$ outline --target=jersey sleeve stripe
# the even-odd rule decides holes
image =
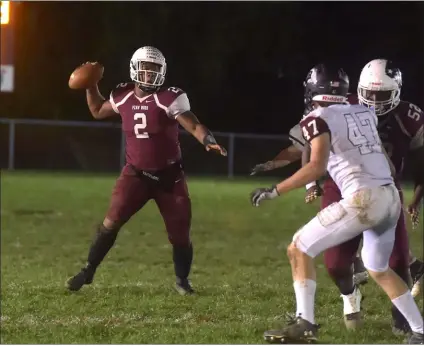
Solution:
[[[157,93],[153,94],[153,96],[155,100],[157,106],[165,111],[168,116],[168,108],[159,102],[159,100],[157,94],[155,94]]]
[[[398,115],[395,115],[395,118],[397,122],[403,133],[409,137],[410,138],[412,137],[408,130],[406,128],[401,120]]]
[[[119,111],[113,99],[113,92],[110,93],[109,102],[111,103],[112,109],[113,109],[115,113],[119,114]]]
[[[128,93],[121,101],[116,104],[116,106],[117,108],[125,103],[128,99],[128,98],[134,94],[134,91],[132,91]]]

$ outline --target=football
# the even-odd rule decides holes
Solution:
[[[88,62],[80,66],[75,69],[70,76],[68,84],[71,89],[86,89],[96,84],[102,78],[104,70],[103,66],[97,62]]]

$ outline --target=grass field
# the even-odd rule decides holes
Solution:
[[[3,172],[1,186],[1,294],[2,306],[1,313],[1,343],[56,343],[75,344],[106,343],[261,344],[263,331],[279,324],[286,312],[294,312],[294,299],[290,270],[285,250],[297,228],[317,212],[319,205],[305,206],[301,189],[257,209],[250,206],[248,195],[254,187],[270,185],[270,181],[188,179],[193,203],[192,236],[195,248],[195,258],[191,279],[199,295],[182,298],[171,289],[174,280],[170,249],[161,218],[152,202],[122,229],[115,247],[100,268],[93,284],[74,294],[69,294],[64,287],[65,279],[79,270],[84,263],[95,225],[103,219],[115,177],[108,176]],[[346,333],[342,319],[342,301],[322,266],[320,257],[318,263],[317,322],[322,324],[319,343],[401,343],[403,339],[391,335],[389,301],[371,282],[362,289],[366,299],[363,304],[366,322],[365,327],[355,334]],[[413,232],[411,243],[416,254],[422,253],[422,232]]]

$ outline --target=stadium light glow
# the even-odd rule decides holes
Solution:
[[[10,16],[10,1],[1,1],[0,14],[0,21],[1,25],[4,25],[9,24]]]

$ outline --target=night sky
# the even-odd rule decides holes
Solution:
[[[193,110],[212,130],[221,131],[283,134],[299,120],[303,110],[303,92],[302,83],[309,69],[319,62],[335,63],[347,70],[351,83],[351,92],[355,92],[360,70],[370,60],[376,58],[391,58],[403,72],[404,84],[402,97],[424,108],[423,95],[423,44],[423,2],[87,2],[22,2],[14,8],[11,26],[14,34],[14,59],[16,70],[16,86],[14,94],[1,94],[1,117],[91,120],[83,92],[68,89],[67,82],[70,74],[75,67],[86,61],[98,61],[105,65],[105,75],[100,85],[103,95],[107,97],[116,84],[129,80],[129,61],[133,52],[142,45],[154,45],[163,52],[168,62],[167,85],[175,85],[185,90],[190,98]]]

